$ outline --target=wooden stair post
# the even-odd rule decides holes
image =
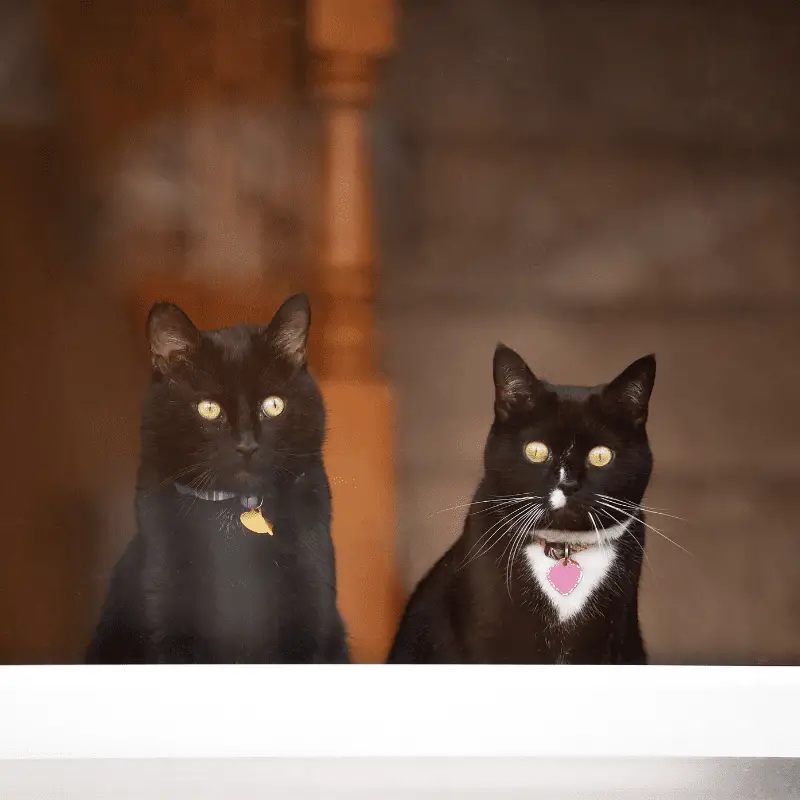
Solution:
[[[316,277],[319,348],[317,361],[328,411],[327,469],[331,479],[334,503],[333,534],[336,547],[340,606],[351,635],[354,661],[365,663],[384,662],[395,629],[401,602],[400,586],[395,563],[395,530],[393,416],[387,382],[379,375],[375,353],[374,307],[376,262],[368,114],[375,87],[378,60],[393,48],[396,9],[393,0],[309,0],[307,35],[313,59],[313,88],[321,106],[323,162],[321,238]]]

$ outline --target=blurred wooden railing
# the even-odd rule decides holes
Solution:
[[[388,650],[401,603],[399,579],[395,567],[393,420],[389,389],[378,370],[375,349],[375,265],[376,255],[369,129],[369,109],[376,85],[377,63],[392,48],[394,35],[394,0],[311,0],[308,11],[308,39],[313,57],[312,83],[322,111],[322,224],[315,285],[323,314],[319,343],[319,357],[324,393],[329,411],[329,437],[325,463],[334,481],[334,534],[338,560],[340,604],[351,630],[355,658],[361,661],[382,661]]]

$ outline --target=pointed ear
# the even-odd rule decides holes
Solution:
[[[495,416],[501,421],[507,421],[511,414],[516,411],[528,411],[533,408],[535,399],[540,387],[539,382],[522,358],[513,350],[498,342],[494,355],[493,369],[495,388]]]
[[[653,389],[656,372],[656,360],[654,354],[650,354],[635,361],[602,390],[604,399],[611,403],[623,413],[632,419],[635,425],[643,425],[647,420],[650,397]]]
[[[304,367],[307,362],[307,342],[311,315],[308,297],[304,294],[296,294],[285,301],[276,313],[265,331],[265,338],[278,354],[296,368]]]
[[[149,313],[146,327],[150,345],[152,366],[160,372],[165,373],[177,364],[189,360],[199,344],[200,339],[199,332],[187,315],[173,303],[159,302],[154,305]]]

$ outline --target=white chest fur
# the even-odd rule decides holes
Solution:
[[[625,533],[627,525],[620,525],[606,531],[606,541],[601,545],[594,545],[570,557],[581,566],[582,577],[577,586],[567,595],[560,594],[551,584],[548,579],[548,572],[556,562],[545,555],[543,546],[531,543],[525,550],[527,562],[539,587],[554,606],[560,622],[566,622],[582,611],[591,600],[592,595],[608,576],[617,557],[617,547],[615,540]],[[585,535],[595,539],[595,533]]]

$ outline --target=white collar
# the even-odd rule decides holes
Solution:
[[[199,499],[216,502],[227,501],[238,497],[245,508],[250,509],[255,509],[260,507],[264,499],[254,495],[243,495],[233,492],[219,490],[201,491],[185,485],[175,483],[174,485],[178,492],[185,495],[193,496]]]

